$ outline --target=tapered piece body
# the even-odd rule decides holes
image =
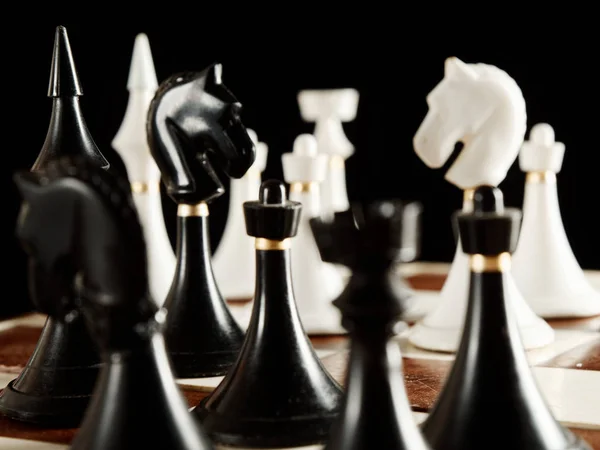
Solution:
[[[0,393],[0,412],[12,418],[54,427],[73,427],[79,424],[91,395],[98,371],[100,360],[98,353],[90,338],[80,315],[75,311],[67,311],[64,316],[48,316],[35,349],[26,366],[17,379],[10,382],[7,388]],[[70,155],[78,155],[105,169],[110,166],[97,147],[87,128],[80,106],[79,99],[83,92],[76,69],[66,29],[60,25],[56,30],[52,59],[48,96],[52,98],[52,115],[44,144],[31,170],[35,172],[43,170],[54,159]],[[72,303],[76,299],[71,299],[66,303]]]
[[[174,251],[171,245],[165,224],[160,186],[160,172],[148,148],[146,126],[148,108],[158,86],[149,42],[145,33],[136,36],[127,86],[129,93],[129,100],[122,124],[112,142],[113,147],[123,160],[131,185],[132,195],[144,230],[147,247],[150,282],[150,293],[158,306],[163,304],[171,286],[176,262]]]
[[[302,134],[295,139],[293,152],[282,154],[282,162],[284,178],[290,185],[289,199],[302,204],[302,216],[299,223],[297,235],[293,241],[292,262],[292,277],[296,302],[305,331],[309,334],[346,334],[341,324],[340,311],[331,303],[343,290],[345,282],[341,274],[333,264],[322,260],[309,223],[311,218],[321,217],[321,184],[326,178],[328,157],[324,154],[318,154],[316,137],[309,134]]]
[[[557,190],[557,174],[561,169],[565,148],[563,143],[555,142],[554,130],[547,124],[537,124],[531,129],[530,140],[524,143],[519,156],[520,167],[526,174],[523,210],[523,224],[518,246],[514,254],[513,269],[516,284],[534,311],[544,318],[560,317],[584,317],[600,314],[600,293],[588,281],[572,250],[562,222]]]
[[[214,277],[208,234],[208,203],[224,193],[224,188],[212,164],[218,164],[222,172],[235,179],[243,177],[256,159],[255,146],[240,118],[242,106],[222,82],[222,66],[215,64],[200,72],[187,72],[171,76],[160,85],[149,107],[147,129],[150,150],[160,170],[169,195],[178,205],[177,265],[172,285],[165,304],[169,312],[165,336],[176,374],[180,378],[203,377],[224,375],[240,350],[244,335],[225,303]]]
[[[521,215],[519,210],[503,207],[501,190],[490,186],[483,186],[475,190],[474,211],[459,213],[457,219],[462,246],[469,259],[469,296],[464,333],[450,374],[430,414],[423,425],[423,431],[431,446],[437,450],[480,449],[489,446],[491,438],[497,448],[523,450],[589,449],[589,447],[555,419],[538,388],[530,368],[507,293],[507,275],[510,270],[511,257],[516,245]],[[493,409],[493,417],[489,414]]]
[[[221,295],[212,271],[208,221],[208,206],[202,203],[193,208],[183,204],[178,209],[177,228],[178,232],[177,251],[177,263],[173,285],[166,299],[165,306],[168,312],[165,336],[174,368],[180,378],[222,376],[237,358],[244,336],[243,332],[231,314]]]
[[[332,421],[337,415],[342,396],[342,389],[324,368],[303,329],[293,295],[290,261],[290,244],[297,231],[301,204],[286,200],[284,184],[273,179],[262,183],[259,201],[244,203],[247,233],[256,238],[256,290],[252,315],[242,350],[237,361],[214,392],[197,406],[193,411],[214,441],[221,444],[245,447],[272,448],[295,447],[325,442]]]
[[[252,298],[254,293],[255,273],[255,260],[253,240],[246,232],[244,220],[243,207],[243,202],[257,200],[261,181],[261,175],[267,164],[268,146],[263,142],[259,142],[256,134],[253,130],[247,129],[256,146],[256,159],[253,165],[241,179],[231,179],[228,215],[222,237],[212,258],[212,262],[216,280],[223,297],[228,300],[247,300]]]
[[[342,313],[344,325],[350,333],[350,355],[346,379],[346,390],[343,410],[333,427],[325,450],[415,449],[428,450],[428,446],[415,422],[405,388],[402,373],[402,358],[398,344],[390,341],[395,326],[407,309],[407,302],[403,290],[396,290],[392,268],[399,261],[402,248],[401,235],[403,213],[401,202],[382,202],[372,204],[363,209],[355,205],[352,212],[338,213],[332,223],[312,218],[311,225],[325,260],[346,265],[352,270],[352,275],[344,291],[334,302]],[[404,224],[408,229],[417,226],[414,222]]]
[[[464,192],[463,211],[468,213],[472,208],[472,195],[475,188],[481,185],[498,185],[504,178],[517,157],[525,135],[527,118],[525,100],[517,83],[503,70],[487,64],[467,64],[454,57],[446,59],[444,77],[427,96],[428,111],[413,139],[414,151],[429,168],[441,168],[450,157],[456,142],[464,143],[459,155],[450,166],[445,175],[445,179]],[[415,294],[415,304],[419,302],[419,295],[434,296],[433,308],[410,330],[409,339],[412,344],[428,350],[450,352],[457,352],[462,333],[469,292],[469,275],[468,258],[462,250],[459,237],[454,258],[440,294]],[[509,272],[506,277],[506,293],[510,300],[525,348],[530,349],[546,346],[554,340],[554,330],[532,310]]]
[[[122,450],[134,448],[149,448],[179,450],[212,450],[213,446],[201,428],[189,413],[187,404],[176,383],[169,361],[162,333],[166,311],[158,308],[149,296],[146,250],[142,230],[128,184],[84,160],[70,158],[54,162],[41,174],[27,172],[17,175],[16,181],[24,201],[17,230],[18,236],[29,257],[31,272],[31,286],[38,309],[52,317],[63,317],[66,310],[72,309],[81,313],[97,347],[101,351],[103,364],[90,402],[70,448],[77,450]],[[79,300],[70,304],[65,303],[69,292],[82,292]]]

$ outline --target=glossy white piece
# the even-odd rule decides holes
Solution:
[[[585,317],[600,314],[600,292],[589,283],[572,250],[563,225],[557,193],[556,174],[560,171],[564,155],[565,147],[563,143],[555,141],[554,131],[550,125],[542,123],[531,128],[530,140],[524,143],[519,158],[521,170],[527,173],[550,173],[550,178],[526,181],[525,186],[522,227],[517,249],[513,258],[513,275],[518,287],[534,311],[539,315],[546,318],[561,317]]]
[[[528,360],[531,366],[539,365],[581,345],[584,345],[598,339],[598,334],[583,330],[561,329],[555,330],[555,340],[550,344],[543,347],[531,349],[526,352]],[[415,346],[409,341],[410,329],[408,329],[395,338],[400,346],[402,354],[405,358],[449,361],[454,361],[455,353],[445,353],[426,350]]]
[[[247,234],[242,203],[258,199],[262,173],[266,167],[268,152],[268,146],[264,142],[260,142],[255,131],[248,128],[248,133],[255,144],[256,150],[256,158],[254,163],[241,179],[231,179],[228,215],[224,231],[221,239],[212,258],[213,271],[221,293],[227,299],[247,299],[253,297],[255,285],[255,256],[254,239]]]
[[[354,153],[354,145],[348,140],[343,128],[343,122],[349,122],[355,120],[359,101],[359,94],[356,89],[342,89],[304,90],[299,92],[297,98],[302,118],[307,122],[315,122],[314,134],[317,141],[318,152],[329,156],[329,163],[326,177],[322,184],[321,197],[321,211],[324,216],[329,216],[338,211],[343,211],[349,209],[349,204],[346,185],[345,160]]]
[[[331,302],[339,296],[345,285],[342,276],[335,266],[322,261],[314,236],[310,227],[309,219],[320,216],[320,201],[319,188],[326,175],[327,167],[327,156],[317,152],[317,141],[312,134],[301,134],[295,140],[292,153],[283,153],[282,162],[284,179],[290,186],[289,200],[301,202],[302,210],[297,235],[292,239],[291,256],[292,282],[297,307],[305,330],[308,334],[337,334],[347,332],[341,325],[341,313]],[[306,186],[300,191],[293,189],[297,185]]]
[[[129,100],[123,121],[112,143],[113,147],[123,160],[131,183],[147,186],[145,192],[138,192],[134,189],[132,193],[146,240],[148,264],[150,293],[153,299],[159,306],[163,304],[173,281],[176,259],[165,225],[160,192],[160,172],[151,154],[147,143],[146,126],[147,110],[158,86],[148,39],[145,34],[137,34],[135,41],[128,82]]]
[[[463,142],[464,146],[459,156],[445,174],[445,179],[461,189],[470,189],[482,185],[497,186],[504,178],[517,157],[525,136],[527,118],[524,98],[520,89],[516,83],[508,74],[497,67],[485,64],[467,64],[455,57],[446,59],[444,78],[427,96],[428,112],[413,139],[414,150],[421,160],[430,168],[441,168],[451,155],[457,142]]]
[[[426,96],[429,110],[413,139],[414,150],[428,167],[440,168],[450,156],[457,142],[462,141],[465,146],[445,176],[446,180],[464,190],[473,189],[480,185],[498,185],[505,177],[508,170],[516,158],[522,145],[526,129],[526,118],[525,102],[521,92],[514,80],[503,71],[493,66],[482,64],[466,64],[455,57],[446,59],[444,79]],[[416,346],[429,350],[448,352],[455,352],[460,342],[468,303],[469,277],[468,256],[463,252],[459,241],[448,276],[440,293],[439,305],[413,327],[409,337],[410,342]],[[552,328],[532,311],[517,288],[509,271],[506,284],[507,300],[512,307],[526,349],[541,347],[553,341],[554,335]],[[465,194],[462,211],[472,211],[472,199]]]

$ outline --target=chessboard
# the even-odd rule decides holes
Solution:
[[[528,351],[529,359],[539,386],[552,412],[559,421],[587,441],[594,450],[600,450],[600,316],[584,319],[565,319],[548,321],[556,331],[556,341],[543,348]],[[399,334],[397,339],[404,358],[404,378],[409,400],[417,423],[425,419],[440,392],[453,361],[453,354],[431,352],[418,349],[409,344],[404,331]],[[33,351],[45,320],[42,314],[29,314],[0,322],[0,383],[3,387],[20,372]],[[78,429],[47,429],[0,418],[0,450],[52,450],[67,449]],[[343,385],[347,360],[347,338],[343,336],[311,336],[311,340],[326,369]],[[411,286],[418,291],[435,291],[442,288],[449,264],[418,262],[404,265],[401,272]],[[222,377],[199,379],[179,379],[179,384],[190,406],[194,407],[218,385]],[[600,287],[600,271],[585,271],[593,285]],[[242,306],[237,302],[231,304],[232,311]],[[322,446],[303,447],[316,450]]]

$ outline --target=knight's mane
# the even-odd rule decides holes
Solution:
[[[169,90],[174,86],[187,83],[189,80],[193,79],[197,76],[197,72],[188,71],[176,73],[168,77],[162,82],[161,82],[156,91],[154,98],[157,99],[161,97]]]
[[[524,119],[523,121],[518,123],[518,128],[519,136],[525,137],[527,129],[527,120],[526,103],[521,89],[514,79],[503,70],[495,66],[481,63],[469,64],[469,66],[479,74],[482,79],[487,79],[500,78],[508,88],[508,93],[513,100],[513,104],[518,105],[519,112],[521,112]]]
[[[46,184],[66,177],[76,179],[86,184],[96,193],[114,219],[118,222],[118,226],[126,237],[126,245],[139,255],[141,259],[139,268],[131,267],[131,270],[137,270],[137,273],[132,273],[132,278],[146,281],[147,277],[146,262],[147,254],[143,231],[131,193],[131,189],[126,179],[114,175],[83,158],[79,156],[68,156],[52,160],[42,172]]]

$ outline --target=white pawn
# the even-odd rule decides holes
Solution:
[[[339,311],[332,303],[344,288],[344,283],[341,275],[335,266],[322,261],[320,254],[309,223],[310,218],[320,217],[320,184],[326,176],[327,164],[327,156],[317,152],[317,142],[312,134],[302,134],[295,139],[292,153],[284,153],[282,157],[283,173],[286,182],[290,184],[289,199],[303,204],[300,222],[291,253],[292,281],[298,309],[305,331],[309,334],[335,334],[346,333],[341,326],[341,317]]]
[[[523,144],[519,158],[521,171],[526,172],[522,227],[517,249],[513,257],[513,275],[518,287],[534,311],[539,315],[546,318],[565,317],[584,317],[600,314],[600,293],[593,288],[587,280],[572,251],[563,226],[557,194],[556,175],[561,169],[565,148],[563,143],[555,142],[554,131],[550,125],[542,123],[532,127],[529,140]]]
[[[136,36],[127,86],[129,93],[129,101],[123,121],[119,130],[112,142],[113,147],[123,160],[131,183],[133,197],[144,232],[147,249],[150,292],[154,300],[159,306],[163,304],[172,283],[176,262],[175,255],[166,229],[161,201],[160,184],[160,172],[151,154],[147,143],[146,126],[147,110],[158,86],[151,52],[147,36],[142,33]]]
[[[246,231],[243,209],[244,202],[258,199],[262,173],[266,167],[268,150],[267,144],[258,141],[255,130],[247,129],[248,133],[255,144],[256,150],[256,157],[254,163],[242,178],[230,180],[230,194],[228,214],[222,237],[212,259],[213,270],[221,293],[227,300],[244,299],[250,299],[254,296],[255,282],[255,253],[254,238],[249,237]]]
[[[346,183],[345,160],[354,153],[354,147],[345,134],[342,123],[355,120],[359,101],[359,92],[354,89],[331,89],[329,90],[308,90],[300,91],[297,98],[302,118],[307,122],[315,122],[314,135],[316,139],[318,152],[327,155],[329,158],[326,176],[322,184],[321,199],[321,212],[324,217],[331,217],[335,212],[348,210],[349,206]]]
[[[457,58],[447,58],[445,65],[444,79],[426,96],[429,110],[413,139],[414,150],[424,163],[433,168],[441,168],[451,155],[456,142],[461,141],[465,144],[460,154],[446,173],[445,179],[464,191],[463,211],[471,211],[473,207],[473,195],[475,187],[483,185],[497,186],[504,178],[518,156],[526,131],[526,105],[520,88],[508,74],[494,66],[483,64],[466,64]],[[454,352],[458,349],[465,319],[469,289],[469,259],[458,242],[453,262],[444,285],[440,293],[437,306],[412,328],[409,334],[409,341],[414,345],[428,350]],[[544,346],[554,341],[554,333],[550,325],[534,313],[521,294],[509,272],[506,278],[506,296],[516,318],[524,347],[530,349]]]

